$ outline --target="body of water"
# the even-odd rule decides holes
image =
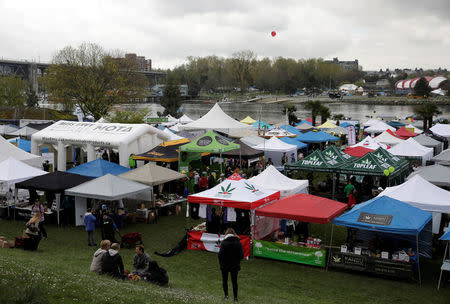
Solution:
[[[404,119],[408,116],[414,114],[414,106],[404,105],[374,105],[356,104],[340,102],[326,104],[330,109],[331,114],[342,114],[355,120],[358,120],[363,123],[373,116],[375,118],[382,115],[388,115],[397,117],[399,119]],[[260,118],[269,123],[277,123],[285,120],[285,116],[282,113],[283,105],[279,104],[240,103],[220,103],[221,108],[229,115],[237,120],[241,120],[248,115],[255,119]],[[185,114],[193,119],[197,119],[208,112],[214,104],[210,103],[184,103],[181,108]],[[158,104],[136,104],[134,105],[124,105],[124,107],[151,112],[154,116],[158,111],[163,112],[163,107]],[[302,119],[311,116],[311,111],[304,109],[304,103],[296,103],[297,111],[297,116]],[[443,105],[438,107],[442,112],[439,117],[450,119],[450,105]]]

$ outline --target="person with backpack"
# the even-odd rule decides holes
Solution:
[[[233,289],[234,301],[238,301],[238,285],[237,281],[238,273],[240,270],[240,262],[244,256],[242,245],[236,233],[233,228],[228,228],[225,233],[225,237],[221,243],[219,252],[218,256],[220,267],[222,274],[222,282],[224,294],[224,298],[228,300],[228,273],[230,273],[232,282]]]

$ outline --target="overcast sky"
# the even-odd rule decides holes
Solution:
[[[76,46],[85,41],[97,43],[107,49],[118,49],[152,58],[154,68],[169,68],[185,62],[187,56],[200,56],[215,55],[229,57],[236,51],[252,50],[260,57],[288,57],[296,59],[318,57],[329,59],[337,56],[341,60],[358,60],[365,70],[401,67],[445,68],[450,69],[450,0],[410,0],[406,1],[386,0],[369,1],[353,0],[277,0],[165,0],[101,1],[95,0],[59,1],[41,0],[35,1],[13,0],[0,0],[0,57],[7,59],[20,59],[50,61],[55,52],[68,45]],[[277,31],[275,38],[270,35],[271,31]]]

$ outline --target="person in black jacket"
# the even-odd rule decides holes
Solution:
[[[218,255],[220,267],[222,274],[222,279],[224,295],[224,299],[228,299],[228,273],[230,273],[232,282],[233,289],[234,301],[238,301],[238,290],[237,277],[240,270],[240,262],[244,256],[242,245],[236,233],[233,228],[227,228],[224,239],[221,243],[219,253]]]
[[[120,244],[116,243],[113,243],[108,251],[102,256],[101,265],[101,274],[107,274],[114,277],[123,279],[127,276],[124,273],[124,267],[123,263],[122,258],[119,253],[120,249]]]

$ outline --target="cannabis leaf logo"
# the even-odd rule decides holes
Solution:
[[[225,189],[222,185],[221,188],[222,191],[219,192],[219,194],[228,195],[226,194],[231,194],[232,191],[236,189],[235,188],[231,188],[231,182],[230,185],[229,183]]]
[[[368,159],[364,160],[361,162],[363,165],[371,165],[371,161]]]
[[[314,156],[309,159],[312,161],[317,161],[320,159],[316,156]]]
[[[255,186],[247,184],[248,183],[245,183],[246,187],[245,188],[253,192],[253,193],[259,191],[259,190],[255,188]]]

